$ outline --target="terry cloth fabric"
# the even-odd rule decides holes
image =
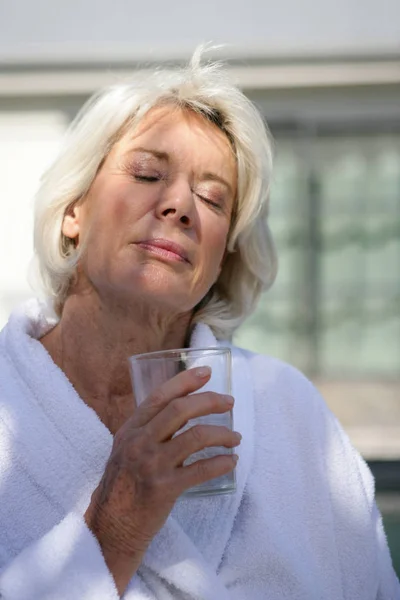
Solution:
[[[374,499],[374,482],[368,469],[311,383],[293,368],[277,360],[231,347],[233,358],[234,427],[243,434],[237,469],[237,491],[234,495],[179,499],[164,527],[154,539],[123,597],[129,600],[400,600],[400,585],[394,573],[380,517]],[[93,411],[80,398],[62,371],[56,366],[38,339],[56,323],[45,306],[33,301],[12,316],[0,335],[0,599],[5,600],[114,600],[119,596],[96,539],[82,519],[90,498],[101,477],[112,446],[112,437]],[[208,327],[198,324],[192,338],[191,347],[220,345]]]

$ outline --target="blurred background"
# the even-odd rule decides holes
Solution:
[[[0,259],[0,328],[14,306],[32,294],[26,277],[32,250],[32,199],[42,171],[54,157],[67,126],[85,100],[99,87],[127,77],[133,70],[167,62],[172,66],[188,58],[197,44],[206,41],[228,44],[214,56],[226,59],[231,75],[264,114],[276,142],[276,167],[272,186],[271,225],[280,258],[279,276],[273,289],[263,297],[258,310],[236,335],[238,345],[279,357],[297,366],[313,380],[359,450],[368,461],[376,479],[378,502],[383,514],[395,567],[400,575],[400,0],[281,0],[277,3],[266,0],[204,0],[200,3],[155,1],[148,3],[119,0],[74,0],[54,2],[47,0],[0,0],[0,197],[2,240]]]

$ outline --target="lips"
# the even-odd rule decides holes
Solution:
[[[184,262],[190,263],[189,259],[188,254],[184,248],[180,245],[170,240],[159,238],[153,238],[155,239],[144,240],[136,243],[138,246],[143,248],[158,255],[167,259],[176,260]]]

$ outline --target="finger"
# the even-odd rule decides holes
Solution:
[[[204,366],[196,368],[189,369],[182,372],[172,378],[159,387],[144,400],[136,409],[134,413],[134,421],[136,426],[142,426],[147,423],[166,406],[173,399],[193,393],[205,385],[210,378],[211,374],[211,368]]]
[[[172,463],[176,466],[180,465],[191,455],[205,448],[214,447],[221,447],[232,448],[238,446],[241,440],[241,435],[237,432],[231,430],[226,427],[211,425],[195,425],[186,431],[178,435],[164,445],[165,452],[169,456]]]
[[[235,453],[234,455],[221,455],[211,458],[197,461],[188,466],[181,467],[177,470],[179,474],[179,483],[177,484],[181,491],[181,493],[190,488],[204,483],[213,479],[224,475],[232,471],[235,467],[237,463],[238,457]]]
[[[212,414],[221,414],[227,412],[232,408],[234,401],[232,396],[224,395],[213,392],[202,392],[188,396],[175,398],[147,424],[148,432],[152,438],[160,442],[167,440],[173,436],[178,431],[191,419]]]

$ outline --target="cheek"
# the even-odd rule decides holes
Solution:
[[[136,223],[152,209],[152,199],[144,196],[130,186],[122,183],[121,185],[103,186],[93,205],[93,210],[91,222],[91,234],[98,239],[114,240],[123,239],[134,229]]]
[[[202,240],[202,259],[200,268],[196,278],[196,284],[202,287],[204,286],[206,291],[214,283],[218,277],[220,272],[221,266],[225,252],[229,228],[229,224],[213,223],[209,222],[204,229],[205,233]]]
[[[219,263],[222,259],[224,255],[226,247],[229,228],[228,224],[220,225],[222,224],[209,224],[205,230],[206,234],[203,241],[205,252],[207,256],[211,256],[215,264]]]
[[[108,269],[107,265],[121,242],[121,238],[125,235],[129,225],[133,221],[130,212],[130,204],[124,191],[113,186],[101,185],[100,181],[98,186],[92,190],[89,210],[85,224],[83,238],[87,243],[85,257],[86,267],[92,274],[102,269]]]
[[[122,186],[117,187],[113,187],[107,194],[107,190],[103,190],[101,206],[99,206],[99,212],[102,213],[102,219],[105,225],[109,226],[122,223],[129,224],[135,212],[141,204],[140,202],[134,202],[134,200],[128,189]]]

